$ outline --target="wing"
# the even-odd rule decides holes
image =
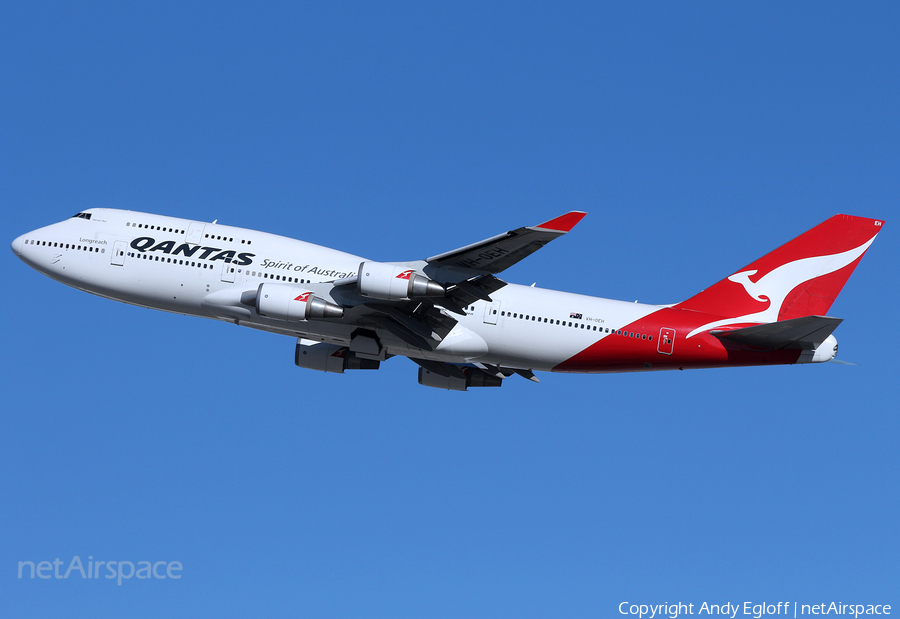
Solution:
[[[378,342],[379,332],[387,332],[413,347],[424,350],[434,350],[456,325],[457,320],[444,311],[465,316],[464,308],[478,300],[492,302],[491,295],[507,284],[494,275],[536,251],[552,240],[568,232],[584,217],[585,212],[573,211],[536,226],[519,228],[474,244],[421,261],[408,263],[386,263],[362,262],[359,273],[327,284],[329,297],[344,309],[343,321],[365,330],[355,332],[349,350],[359,355],[379,356],[382,350]],[[455,373],[429,361],[426,370],[444,377],[458,377]],[[363,281],[373,281],[378,272],[383,281],[392,283],[379,286],[377,291],[364,287]],[[501,374],[501,370],[493,369],[487,373],[494,376]],[[427,274],[422,282],[416,271]],[[360,280],[364,271],[366,278],[372,279]],[[423,285],[418,290],[416,282]]]
[[[433,256],[425,260],[429,265],[441,268],[460,269],[488,274],[497,274],[533,253],[551,241],[569,232],[587,213],[579,211],[572,211],[558,217],[533,227],[522,227],[458,249]]]
[[[446,298],[434,301],[454,313],[462,314],[461,308],[478,300],[492,301],[490,295],[507,284],[493,275],[498,273],[533,253],[554,239],[566,234],[587,214],[580,211],[572,211],[533,227],[522,227],[458,249],[431,257],[426,260],[427,267],[465,274],[446,287]]]

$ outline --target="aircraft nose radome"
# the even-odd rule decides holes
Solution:
[[[21,236],[12,241],[11,246],[12,250],[16,256],[21,257],[22,249],[24,242],[24,236]]]

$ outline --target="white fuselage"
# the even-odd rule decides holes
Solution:
[[[334,344],[349,344],[354,329],[352,307],[368,301],[358,296],[335,298],[331,281],[354,275],[365,258],[277,235],[224,225],[114,209],[90,209],[90,219],[77,217],[36,230],[14,240],[13,250],[26,263],[55,280],[87,292],[131,304],[183,314],[224,320],[262,330]],[[614,331],[662,308],[658,306],[624,302],[510,284],[491,294],[492,302],[478,301],[465,308],[465,316],[453,315],[459,322],[433,351],[419,349],[384,330],[377,332],[387,353],[453,363],[476,362],[548,371],[604,338],[614,336]],[[241,294],[268,282],[295,284],[351,308],[345,320],[289,322],[269,319],[240,303]]]

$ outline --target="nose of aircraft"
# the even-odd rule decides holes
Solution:
[[[12,251],[18,256],[21,257],[22,249],[24,242],[24,235],[13,240],[11,244]]]

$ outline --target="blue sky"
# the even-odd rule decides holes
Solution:
[[[393,358],[378,373],[320,374],[293,367],[293,341],[228,325],[124,306],[64,287],[27,268],[8,250],[0,256],[7,294],[1,381],[5,401],[0,448],[0,615],[23,617],[281,617],[617,617],[618,603],[834,602],[900,605],[897,362],[890,332],[898,301],[896,272],[900,145],[900,11],[894,4],[553,3],[207,4],[7,3],[0,29],[0,180],[6,240],[91,207],[127,208],[276,232],[382,260],[415,260],[577,208],[590,213],[574,231],[503,274],[508,281],[655,304],[678,302],[839,211],[889,221],[830,312],[846,320],[836,332],[843,358],[858,364],[595,376],[542,375],[539,386],[513,377],[500,389],[451,393],[419,387],[412,362]],[[109,561],[180,561],[180,580],[19,580],[16,563],[77,556]]]

